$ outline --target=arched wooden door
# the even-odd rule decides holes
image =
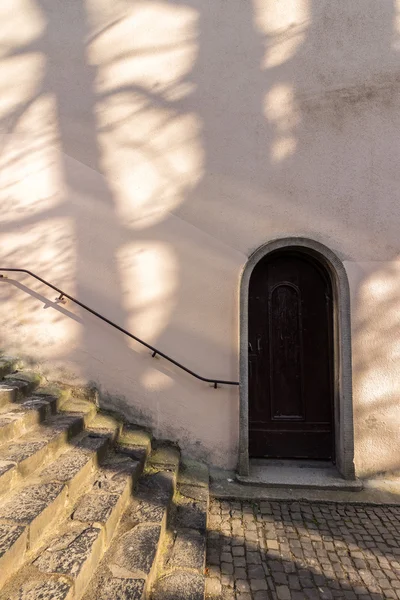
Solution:
[[[332,288],[329,276],[324,267],[314,258],[304,253],[286,250],[269,254],[256,265],[250,279],[249,300],[249,453],[251,457],[326,459],[334,460],[333,399],[333,323]]]

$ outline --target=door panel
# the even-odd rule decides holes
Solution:
[[[304,413],[302,385],[303,381],[302,366],[302,343],[301,294],[298,288],[287,282],[284,282],[275,286],[271,291],[268,306],[268,312],[269,346],[275,350],[270,353],[270,379],[271,419],[304,419]],[[280,401],[285,398],[285,402]]]
[[[249,425],[250,455],[259,457],[308,458],[334,459],[333,433],[333,369],[332,340],[333,322],[330,278],[322,266],[309,256],[291,251],[269,255],[256,266],[250,279],[249,298]]]

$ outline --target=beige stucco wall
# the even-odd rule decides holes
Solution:
[[[352,294],[355,435],[357,473],[363,475],[400,466],[399,346],[400,334],[399,74],[400,4],[390,0],[335,0],[191,0],[185,1],[71,0],[18,0],[0,3],[0,263],[33,270],[205,376],[238,379],[239,280],[241,271],[251,251],[272,238],[300,235],[325,243],[346,263]],[[237,389],[213,389],[186,376],[74,306],[54,303],[55,294],[22,275],[16,283],[0,282],[1,344],[8,352],[19,352],[40,362],[42,370],[70,379],[96,382],[127,414],[153,427],[157,436],[176,438],[185,450],[225,467],[236,465],[239,418]]]

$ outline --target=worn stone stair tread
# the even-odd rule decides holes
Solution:
[[[149,465],[150,465],[156,468],[160,468],[164,470],[177,470],[179,465],[180,459],[180,454],[179,450],[175,446],[163,444],[155,448],[151,453],[149,457]]]
[[[35,484],[25,487],[0,506],[0,524],[7,524],[20,527],[18,538],[11,543],[2,557],[2,568],[0,572],[0,585],[21,567],[24,561],[26,550],[35,546],[45,530],[53,525],[65,505],[66,499],[66,487],[59,483],[45,483],[43,484]],[[22,541],[21,536],[25,536]],[[16,552],[16,544],[18,549]]]
[[[99,461],[103,459],[106,453],[108,445],[108,440],[102,436],[97,437],[86,434],[78,440],[74,440],[72,447],[63,453],[53,462],[44,468],[38,475],[43,482],[58,482],[66,484],[68,488],[68,494],[70,502],[80,494],[83,487],[91,476]]]
[[[100,600],[142,600],[145,583],[145,579],[114,578],[108,578],[102,582],[97,599]]]
[[[37,387],[41,382],[43,378],[35,371],[30,370],[26,369],[24,370],[16,370],[3,378],[8,381],[11,380],[25,381],[26,382],[35,384]]]
[[[185,530],[182,529],[177,532],[170,558],[167,562],[167,567],[172,569],[181,568],[197,570],[203,572],[205,565],[206,542],[205,535],[196,530],[189,529]]]
[[[135,496],[134,502],[131,508],[131,513],[130,517],[133,523],[162,523],[166,515],[166,510],[170,503],[174,492],[174,473],[161,471],[156,473],[146,472],[140,479]]]
[[[30,388],[30,386],[28,382],[20,380],[4,380],[0,382],[0,406],[5,406],[10,403],[14,403],[28,395]]]
[[[96,418],[97,412],[97,407],[92,401],[82,398],[68,397],[62,404],[59,409],[59,413],[79,414],[83,416],[86,424],[90,423]]]
[[[19,397],[33,393],[36,388],[38,388],[42,380],[42,379],[37,373],[28,371],[25,372],[19,371],[10,374],[4,377],[3,382],[17,388],[17,397]]]
[[[68,578],[73,587],[72,598],[80,598],[88,584],[91,575],[101,557],[103,542],[103,533],[101,528],[92,525],[72,522],[53,539],[31,565],[42,577],[44,582],[47,576],[62,575]]]
[[[84,592],[92,574],[101,558],[105,546],[109,544],[118,522],[122,515],[131,494],[133,482],[137,479],[141,465],[127,457],[111,456],[98,467],[95,479],[90,491],[82,496],[69,519],[64,520],[61,528],[53,538],[48,541],[44,549],[29,568],[39,573],[42,578],[50,575],[61,574],[73,580],[73,597],[80,598]],[[81,441],[79,449],[83,448],[82,453],[93,451],[93,439],[90,434],[86,439]],[[74,449],[61,456],[60,460],[55,463],[69,465],[68,455],[77,451]],[[50,467],[44,470],[43,476],[52,471]],[[107,441],[103,436],[98,438],[103,444]],[[90,450],[85,449],[88,444]],[[65,469],[61,467],[61,474]]]
[[[18,368],[20,362],[17,358],[9,356],[3,355],[1,356],[0,357],[0,378],[3,378],[11,373]]]
[[[91,421],[88,430],[95,433],[95,432],[107,435],[114,440],[116,439],[121,429],[121,424],[113,417],[109,415],[97,413],[95,417]]]
[[[53,577],[45,579],[40,577],[36,578],[28,578],[24,584],[17,590],[6,596],[1,595],[2,600],[66,600],[71,590],[71,583],[66,578],[60,577]]]
[[[178,527],[185,529],[195,529],[204,532],[206,531],[207,519],[207,502],[199,501],[184,497],[180,497],[177,503],[177,510],[176,523]]]
[[[139,524],[122,536],[118,541],[118,545],[114,554],[108,563],[108,567],[114,577],[124,576],[134,578],[146,578],[149,574],[152,568],[157,551],[161,532],[161,526],[153,524]]]
[[[0,505],[0,524],[3,525],[4,551],[0,558],[7,565],[7,569],[0,569],[0,585],[17,570],[22,566],[26,551],[34,548],[40,540],[43,533],[50,528],[65,510],[66,506],[79,494],[91,476],[94,466],[97,462],[98,455],[103,456],[108,442],[107,438],[83,434],[78,440],[74,440],[75,446],[61,454],[56,460],[41,471],[33,474],[30,483],[21,489],[17,490]]]
[[[0,520],[11,522],[17,524],[30,525],[38,515],[39,515],[61,494],[64,489],[62,484],[54,482],[30,485],[20,490],[0,507]]]
[[[8,484],[11,484],[11,477],[24,477],[30,474],[44,463],[46,459],[51,457],[57,449],[61,447],[63,443],[68,441],[72,435],[77,435],[83,429],[83,422],[82,417],[75,415],[64,415],[60,416],[56,415],[47,420],[42,424],[31,431],[21,436],[17,442],[13,441],[3,444],[0,448],[0,464],[4,465],[4,472],[0,472],[0,492],[4,490],[4,482],[3,477],[7,477]]]
[[[174,470],[164,470],[158,471],[150,464],[141,475],[135,490],[134,496],[123,516],[113,542],[104,557],[97,570],[92,582],[85,596],[85,600],[109,600],[113,598],[124,600],[141,600],[148,597],[149,587],[154,576],[160,550],[167,521],[168,511],[173,499],[178,464]]]
[[[16,371],[17,363],[3,359],[0,355],[0,413],[0,496],[0,557],[0,600],[192,600],[204,600],[205,535],[207,519],[209,477],[207,466],[193,461],[181,461],[179,448],[169,442],[153,440],[150,432],[135,425],[123,426],[123,420],[98,410],[96,397],[60,384],[41,385],[41,378],[28,369]]]
[[[20,559],[24,557],[28,539],[28,530],[22,525],[17,525],[9,523],[0,523],[0,585],[5,576],[1,577],[6,571],[7,565],[11,561],[14,563],[22,564],[22,560]]]
[[[158,578],[152,588],[151,600],[204,600],[205,586],[206,531],[207,523],[209,474],[207,467],[201,463],[194,461],[184,461],[184,469],[180,468],[178,477],[177,490],[173,500],[174,505],[169,526],[173,535],[169,537],[158,572]]]
[[[14,404],[7,405],[0,410],[0,443],[4,443],[16,436],[22,435],[28,431],[29,429],[42,422],[51,415],[54,410],[56,402],[56,398],[48,397],[37,397],[33,396],[26,399],[22,402]]]
[[[197,573],[193,573],[186,571],[177,570],[158,579],[152,590],[152,600],[204,600],[205,586],[204,577]]]
[[[96,477],[91,490],[82,496],[71,518],[78,522],[95,523],[104,529],[105,541],[108,545],[111,540],[118,522],[122,515],[131,497],[133,488],[140,474],[142,467],[140,463],[127,457],[114,457],[103,463],[96,473]]]

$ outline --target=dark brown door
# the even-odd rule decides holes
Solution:
[[[315,459],[334,459],[333,411],[333,359],[332,350],[333,326],[332,293],[330,279],[322,265],[310,256],[292,250],[269,255],[257,264],[250,279],[249,302],[249,450],[251,457],[306,458]]]

